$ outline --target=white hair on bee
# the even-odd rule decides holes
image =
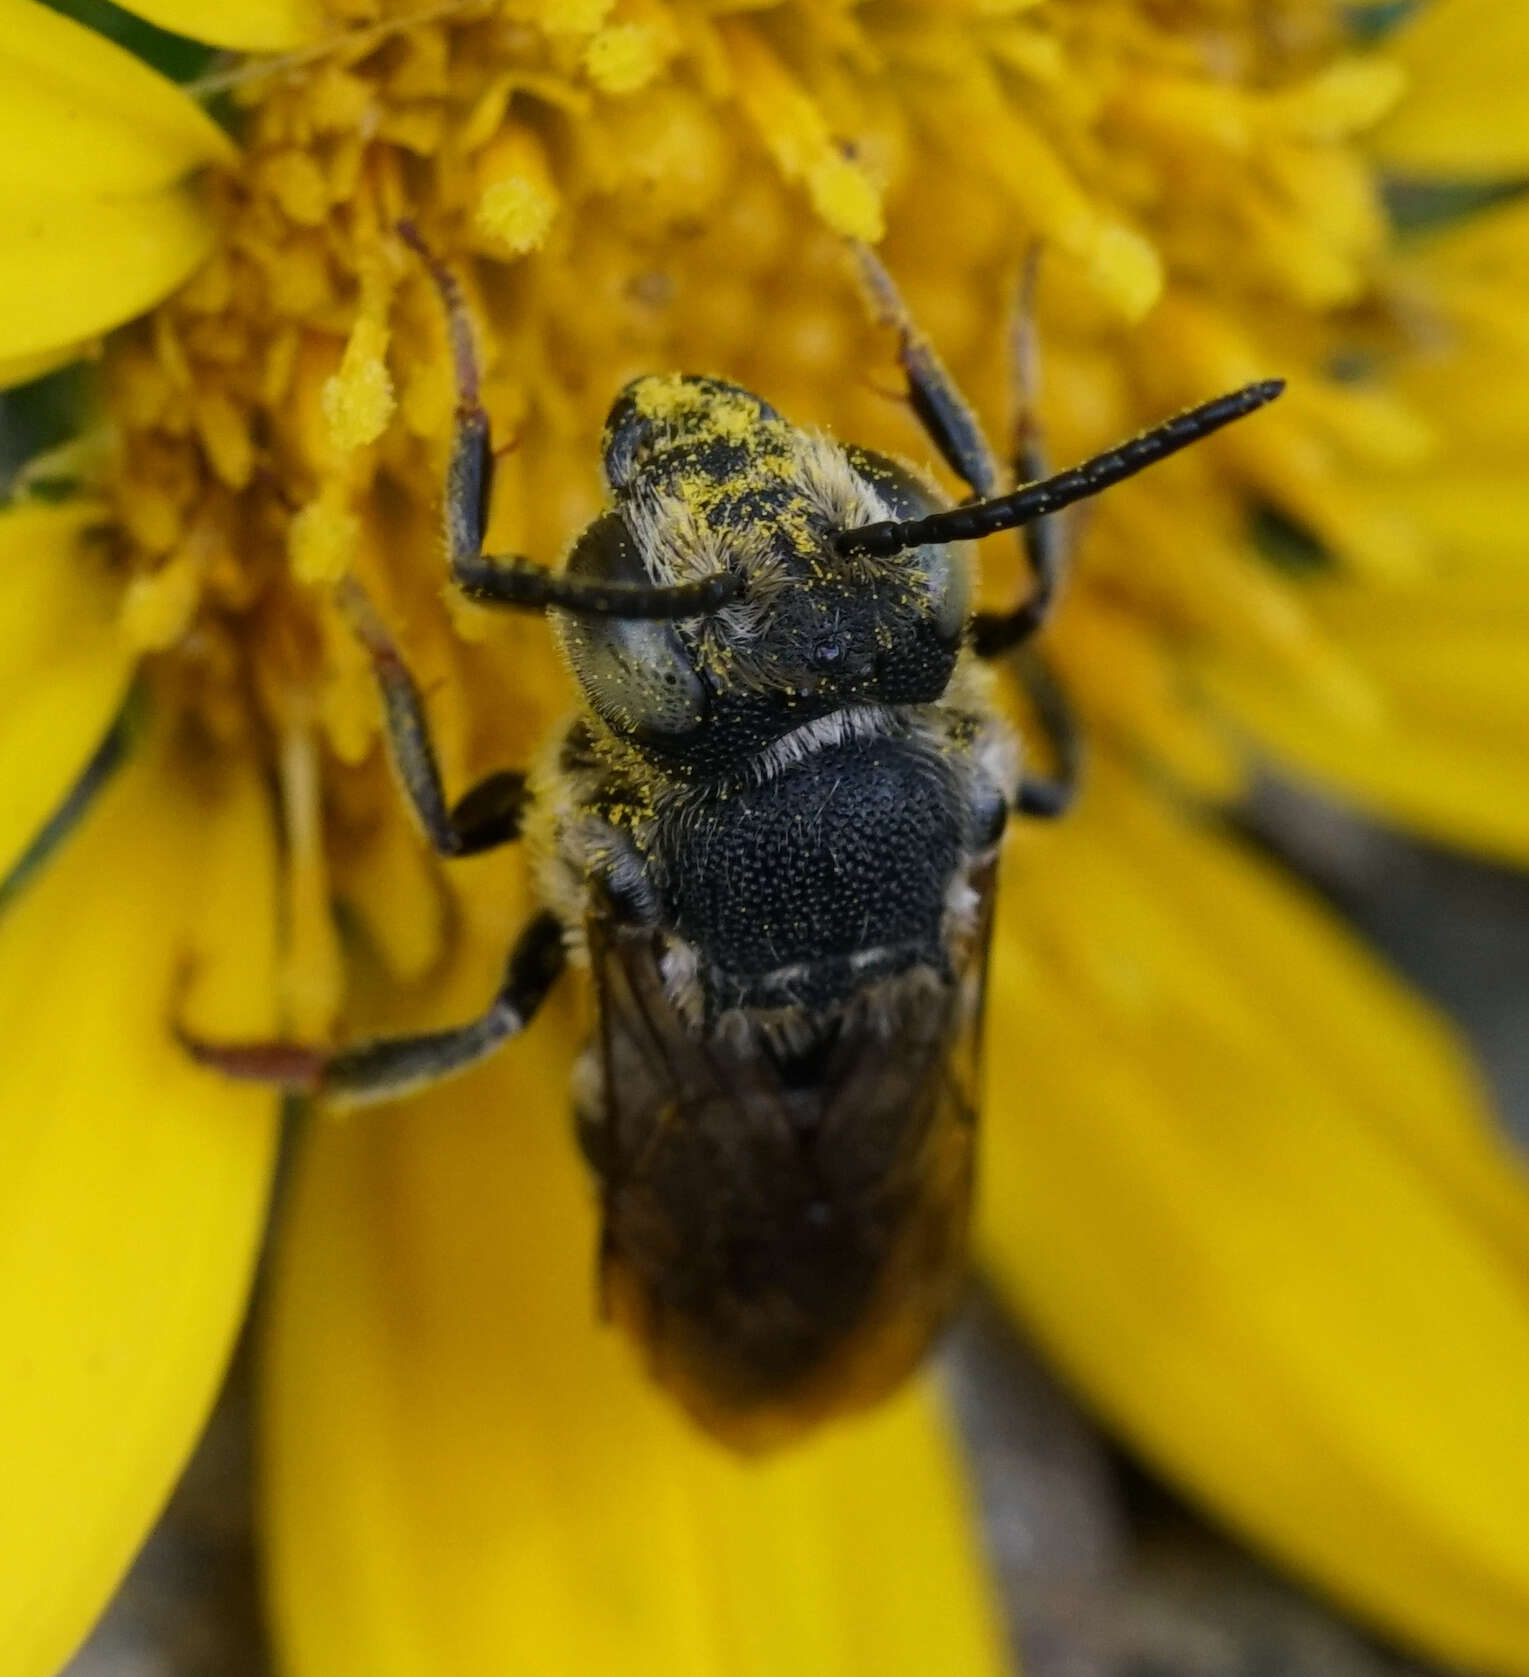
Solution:
[[[773,1054],[784,1057],[799,1054],[810,1048],[821,1030],[823,1015],[813,1015],[803,1006],[794,1004],[770,1009],[732,1008],[719,1014],[712,1028],[713,1034],[719,1044],[734,1053],[745,1053],[765,1044]],[[781,968],[772,976],[780,981],[806,977],[806,967]]]
[[[1002,799],[1007,800],[1008,790],[1020,783],[1023,752],[1018,735],[989,711],[971,746],[974,782],[983,781]],[[981,692],[992,687],[991,670],[976,665],[963,685]]]
[[[688,628],[700,659],[726,676],[730,683],[742,689],[762,689],[769,685],[767,670],[749,654],[752,645],[762,637],[775,601],[791,580],[774,550],[770,530],[757,524],[721,533],[700,517],[685,497],[662,491],[631,496],[622,510],[653,582],[663,585],[692,581],[729,570],[745,579],[744,595]]]
[[[874,484],[854,468],[842,445],[830,434],[819,431],[802,431],[795,439],[796,479],[803,498],[832,533],[895,519],[899,515]],[[834,565],[841,573],[868,585],[904,574],[909,564],[903,551],[888,555],[859,552],[834,553]],[[926,470],[900,455],[886,457],[905,477],[923,488],[936,506],[944,503],[946,498],[938,483]]]
[[[873,486],[855,471],[839,442],[822,431],[801,431],[793,439],[795,481],[805,501],[831,531],[854,528],[892,518],[893,512]],[[859,556],[835,556],[836,565],[863,575],[867,581],[900,569],[899,557]]]
[[[822,1010],[791,1001],[774,1007],[733,1007],[720,1012],[710,1024],[711,1037],[734,1053],[745,1053],[761,1045],[777,1056],[799,1055],[821,1039],[825,1025],[833,1022],[851,1032],[864,1033],[883,1041],[910,1041],[936,1037],[943,1027],[940,1004],[947,982],[932,966],[920,964],[864,983],[844,1002]],[[793,963],[761,976],[779,988],[811,979],[811,967],[807,963]],[[898,953],[894,946],[879,946],[855,953],[850,959],[852,967],[863,972],[873,969]],[[970,920],[974,931],[979,909],[974,896]],[[694,1006],[702,1006],[698,987]]]
[[[938,1035],[944,980],[932,967],[920,965],[875,981],[856,992],[842,1010],[847,1029],[862,1030],[879,1039],[889,1041],[898,1037],[909,1041]]]
[[[832,711],[784,733],[747,761],[746,773],[757,784],[763,784],[814,753],[835,748],[850,742],[879,736],[893,731],[898,721],[890,707],[878,704],[852,704]]]
[[[603,1049],[597,1037],[581,1051],[575,1060],[571,1080],[571,1095],[574,1111],[586,1119],[597,1116],[603,1117],[607,1110]]]
[[[667,939],[660,966],[666,997],[679,1015],[693,1029],[699,1029],[704,1021],[705,1011],[704,995],[700,979],[700,957],[693,944],[672,932]]]
[[[942,924],[942,941],[945,947],[962,947],[975,929],[982,900],[964,872],[958,872],[952,877],[946,894]]]
[[[720,532],[702,517],[685,497],[668,491],[649,491],[628,497],[621,509],[653,582],[664,586],[697,580],[728,569],[744,576],[747,596],[715,613],[717,619],[733,619],[733,633],[745,637],[759,632],[771,598],[787,581],[773,557],[769,529],[756,525]]]

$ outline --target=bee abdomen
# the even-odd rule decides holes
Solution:
[[[713,1047],[712,1062],[729,1088],[656,1104],[644,1099],[635,1065],[608,1119],[600,1165],[605,1188],[602,1273],[607,1310],[643,1345],[653,1372],[712,1431],[745,1450],[770,1447],[827,1414],[860,1407],[897,1383],[921,1355],[955,1302],[963,1273],[970,1172],[970,1122],[924,1084],[909,1090],[902,1075],[884,1076],[885,1052],[848,1041],[834,1055],[848,1058],[811,1089],[787,1090],[773,1080],[769,1058],[756,1049]],[[797,1123],[803,1103],[817,1107],[811,1122]]]

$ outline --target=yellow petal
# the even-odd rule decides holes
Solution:
[[[4,877],[46,820],[62,802],[120,710],[132,672],[132,659],[114,620],[120,591],[102,563],[90,564],[77,553],[81,530],[100,512],[87,503],[64,506],[21,506],[0,514],[0,760],[5,766],[5,796],[0,801],[0,878]]]
[[[288,1677],[615,1673],[630,1677],[747,1677],[995,1673],[1002,1669],[960,1478],[928,1389],[914,1389],[861,1425],[845,1425],[778,1459],[744,1463],[693,1431],[639,1376],[629,1347],[595,1319],[593,1191],[576,1158],[567,1097],[571,1025],[560,1003],[491,1066],[407,1107],[348,1120],[314,1119],[298,1164],[265,1332],[264,1478],[268,1564],[279,1653]]]
[[[0,198],[10,219],[16,204],[52,205],[79,196],[141,194],[169,184],[204,164],[232,161],[236,151],[228,137],[186,93],[115,43],[33,0],[0,0]]]
[[[121,48],[33,0],[0,0],[0,314],[0,376],[13,383],[60,362],[83,341],[145,309],[186,278],[210,248],[213,229],[184,178],[204,165],[233,161],[236,148],[190,96]],[[50,135],[55,143],[38,145],[37,136]]]
[[[1418,7],[1406,26],[1386,41],[1386,55],[1411,73],[1411,91],[1376,135],[1379,149],[1386,163],[1419,174],[1487,175],[1520,172],[1529,164],[1529,111],[1522,94],[1529,71],[1529,17],[1520,0],[1438,0],[1433,4]]]
[[[0,358],[37,356],[105,330],[143,311],[188,277],[210,250],[215,230],[192,188],[175,185],[120,201],[72,198],[0,214]]]
[[[1390,712],[1381,726],[1344,726],[1328,708],[1285,683],[1270,681],[1251,669],[1220,666],[1206,680],[1218,703],[1278,765],[1382,816],[1440,840],[1521,864],[1529,859],[1529,736],[1523,632],[1507,612],[1499,623],[1464,636],[1442,631],[1436,640],[1412,623],[1413,648],[1394,642],[1384,649],[1355,626],[1348,640],[1359,668],[1375,670],[1385,685]]]
[[[124,0],[127,9],[160,27],[208,44],[251,52],[275,51],[300,47],[322,36],[325,18],[317,0],[187,0]]]
[[[740,103],[787,179],[804,181],[815,212],[836,234],[877,243],[884,232],[883,210],[879,192],[861,167],[840,148],[821,109],[756,31],[741,23],[727,26],[724,39],[737,78]]]
[[[1183,824],[1106,769],[1073,833],[1014,848],[993,969],[985,1243],[1006,1291],[1074,1380],[1137,1447],[1266,1550],[1380,1625],[1452,1664],[1513,1674],[1529,1673],[1529,1463],[1522,1420],[1529,1407],[1529,1180],[1501,1141],[1448,1035],[1291,884],[1254,859]]]
[[[266,1092],[233,1089],[191,1066],[169,1034],[178,967],[189,954],[201,958],[193,1018],[200,1029],[244,1032],[270,1029],[274,863],[264,790],[252,773],[204,796],[184,768],[153,752],[115,779],[79,832],[0,920],[0,1005],[14,1049],[0,1060],[0,1322],[0,1428],[4,1435],[4,1521],[0,1523],[0,1640],[7,1677],[51,1677],[98,1614],[155,1516],[203,1423],[240,1316],[260,1235],[276,1132],[276,1104]]]
[[[1529,765],[1529,589],[1520,579],[1505,577],[1495,587],[1492,581],[1452,583],[1407,597],[1386,599],[1345,594],[1334,600],[1326,613],[1335,639],[1346,647],[1390,697],[1393,711],[1411,718],[1408,728],[1460,729],[1476,735],[1485,744],[1494,740],[1515,749]],[[1505,778],[1498,790],[1514,802],[1512,785]],[[1528,790],[1518,797],[1529,817]]]
[[[0,391],[30,382],[84,355],[89,347],[89,340],[77,343],[60,345],[41,351],[16,357],[0,357]]]

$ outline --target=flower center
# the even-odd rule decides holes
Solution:
[[[929,452],[900,401],[891,343],[870,324],[843,252],[843,235],[876,239],[917,315],[993,427],[1009,422],[1004,323],[1018,265],[1038,241],[1045,423],[1058,464],[1216,391],[1329,355],[1334,312],[1365,296],[1384,235],[1353,133],[1383,111],[1397,84],[1383,60],[1343,58],[1336,7],[1314,0],[1163,6],[1136,0],[866,10],[801,5],[732,16],[594,1],[365,8],[335,2],[336,41],[320,52],[235,72],[245,162],[210,191],[225,232],[220,252],[181,294],[111,344],[105,373],[115,444],[110,484],[134,575],[125,622],[164,694],[276,765],[319,972],[339,970],[324,929],[330,896],[351,900],[405,975],[436,958],[439,936],[388,931],[374,898],[411,841],[379,760],[376,694],[332,590],[354,574],[396,631],[425,692],[451,786],[525,759],[569,696],[541,624],[496,617],[445,592],[438,508],[454,400],[450,349],[428,279],[395,231],[408,215],[458,276],[475,324],[498,460],[487,547],[551,562],[599,505],[598,437],[611,397],[641,372],[713,372],[757,391],[793,420],[923,461]],[[1203,783],[1225,784],[1225,746],[1169,693],[1171,660],[1187,645],[1218,638],[1322,679],[1323,657],[1287,584],[1241,547],[1248,489],[1327,542],[1394,562],[1304,438],[1299,395],[1254,438],[1220,443],[1099,505],[1055,650],[1084,712]],[[989,543],[989,591],[1001,598],[1020,584],[1017,552]],[[337,1003],[334,981],[311,980],[320,1018]]]

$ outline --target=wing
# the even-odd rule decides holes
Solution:
[[[896,1385],[917,1362],[960,1295],[965,1276],[978,1087],[982,1001],[992,884],[991,868],[978,880],[980,908],[948,979],[923,970],[884,982],[834,1021],[792,1020],[790,1052],[767,1022],[738,1014],[708,1032],[675,1006],[664,981],[661,937],[592,917],[588,941],[597,988],[599,1089],[589,1093],[582,1119],[586,1148],[603,1190],[602,1282],[606,1309],[642,1344],[652,1370],[711,1431],[744,1448],[766,1447],[832,1413],[869,1404]]]

